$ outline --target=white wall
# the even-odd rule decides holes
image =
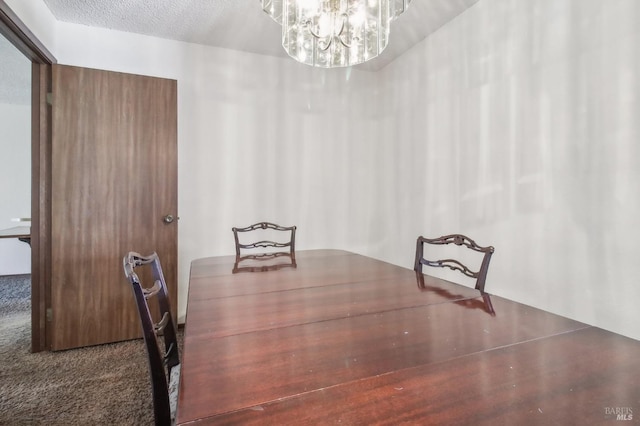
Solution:
[[[11,221],[12,218],[31,218],[31,110],[30,105],[8,104],[0,104],[0,128],[2,132],[0,139],[0,151],[2,162],[0,169],[0,229],[5,229],[30,224]],[[16,239],[2,239],[0,241],[0,275],[31,274],[31,253],[29,245]],[[30,65],[25,57],[26,67],[25,72],[30,72]]]
[[[56,46],[56,39],[57,21],[43,0],[5,0],[5,2],[11,9],[47,49],[55,55],[54,51]]]
[[[490,292],[640,339],[640,287],[635,263],[638,259],[637,243],[640,230],[640,5],[637,0],[483,0],[400,58],[379,75],[385,91],[384,137],[377,142],[389,160],[381,220],[398,229],[388,251],[366,250],[409,267],[412,249],[407,240],[421,233],[436,236],[454,231],[468,234],[480,244],[496,246],[487,283]]]
[[[634,243],[638,232],[639,159],[638,152],[638,85],[639,7],[637,0],[482,0],[378,74],[345,70],[314,70],[291,61],[61,23],[45,25],[44,31],[54,43],[52,50],[61,63],[178,79],[179,173],[179,313],[184,314],[190,261],[198,257],[233,253],[231,226],[266,219],[299,226],[298,249],[325,247],[349,249],[410,267],[416,236],[461,232],[496,248],[486,290],[640,339],[639,318],[633,302],[640,299],[640,287],[633,280]]]
[[[194,258],[234,253],[232,226],[243,226],[262,220],[298,225],[298,249],[321,247],[366,247],[374,233],[372,221],[376,202],[376,181],[369,176],[372,146],[376,138],[376,127],[362,127],[363,116],[377,103],[370,100],[370,88],[375,85],[375,74],[350,70],[320,70],[282,59],[59,22],[56,38],[60,44],[55,51],[59,63],[177,79],[178,84],[179,206],[179,317],[184,316],[190,264]]]

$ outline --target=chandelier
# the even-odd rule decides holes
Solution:
[[[374,58],[382,53],[388,43],[391,22],[407,9],[411,0],[260,0],[264,11],[282,26],[282,45],[289,56],[302,63],[313,66],[326,68],[352,66]]]

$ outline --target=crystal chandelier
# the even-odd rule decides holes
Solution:
[[[260,0],[264,11],[282,26],[282,45],[289,56],[302,63],[313,66],[326,68],[352,66],[374,58],[383,52],[388,43],[390,27],[390,22],[406,10],[411,0]]]

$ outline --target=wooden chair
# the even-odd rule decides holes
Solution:
[[[431,239],[421,236],[417,238],[414,269],[418,273],[422,273],[422,265],[434,267],[444,267],[462,272],[466,276],[476,279],[475,289],[479,290],[481,294],[485,294],[484,288],[490,260],[494,250],[493,246],[483,247],[479,246],[476,242],[465,236],[460,234],[453,234]],[[454,259],[428,260],[424,258],[424,243],[435,245],[443,245],[454,244],[458,246],[464,246],[476,252],[485,253],[479,270],[476,273],[459,261]]]
[[[282,268],[283,267],[297,267],[295,256],[295,240],[296,226],[285,227],[268,222],[261,222],[242,228],[232,227],[234,235],[235,243],[236,257],[233,272],[250,271],[263,271]],[[288,233],[288,239],[280,241],[267,240],[263,239],[256,241],[241,243],[239,234],[247,233],[251,233],[251,236],[257,235],[264,237],[266,233],[273,236],[274,232]],[[278,258],[283,256],[289,258],[291,262],[283,263],[256,264],[272,259]],[[240,262],[250,260],[259,261],[244,267],[239,266]],[[257,250],[262,250],[258,253],[248,254],[242,254],[246,250]]]
[[[134,252],[129,252],[123,259],[124,272],[132,287],[142,327],[144,340],[147,350],[152,388],[155,425],[171,425],[175,420],[180,368],[180,362],[178,344],[176,334],[176,327],[170,309],[170,303],[168,293],[159,258],[155,252],[148,256],[143,256]],[[150,266],[153,285],[149,287],[143,286],[135,269],[146,265]],[[153,299],[157,300],[152,305],[157,307],[159,321],[155,321],[151,311],[149,301]],[[163,340],[162,349],[160,340]]]

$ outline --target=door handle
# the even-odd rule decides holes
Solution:
[[[163,221],[168,224],[172,223],[175,219],[173,215],[169,214],[167,214],[167,215],[163,217]]]

